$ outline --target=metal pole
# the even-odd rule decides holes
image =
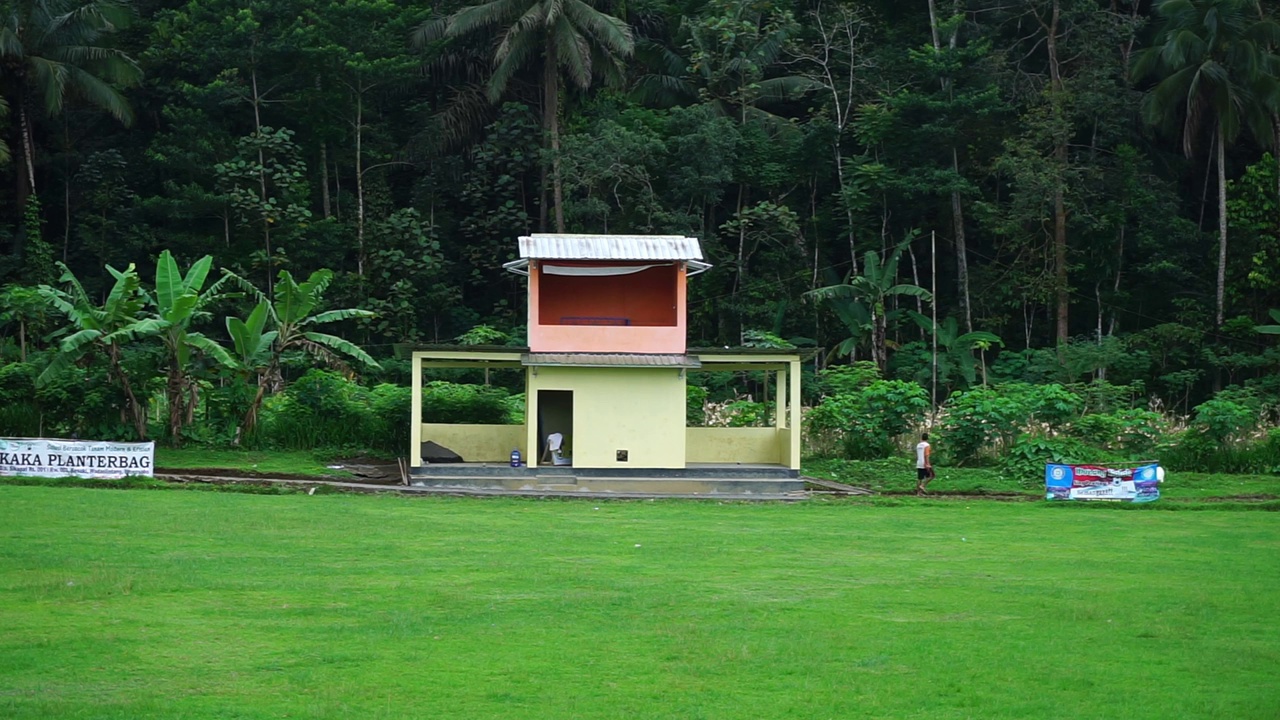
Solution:
[[[931,296],[932,324],[932,381],[931,396],[932,410],[931,425],[936,424],[937,416],[937,372],[938,368],[937,359],[937,298],[936,275],[936,231],[932,231],[931,236]]]

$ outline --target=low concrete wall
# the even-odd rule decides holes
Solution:
[[[432,441],[453,451],[462,457],[465,462],[507,462],[513,449],[519,449],[524,457],[529,457],[526,446],[526,433],[524,425],[441,424],[424,422],[421,426],[421,442]]]
[[[687,463],[756,463],[787,464],[787,459],[783,458],[784,446],[788,431],[768,427],[726,428],[686,427],[686,443]]]

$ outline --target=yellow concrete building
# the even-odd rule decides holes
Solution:
[[[506,265],[509,271],[529,277],[528,348],[422,348],[412,353],[413,395],[410,462],[414,484],[477,490],[578,491],[648,494],[775,496],[800,491],[800,354],[789,352],[686,349],[686,280],[708,268],[696,239],[671,236],[534,235],[520,238],[520,259]],[[520,369],[525,377],[525,425],[464,425],[423,422],[422,391],[425,376],[437,368]],[[690,371],[765,372],[775,376],[772,427],[686,427],[687,377]],[[464,462],[434,463],[424,459],[423,448],[427,442],[454,451]],[[513,451],[519,452],[520,466],[512,466]]]

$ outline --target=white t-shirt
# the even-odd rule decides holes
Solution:
[[[926,441],[921,441],[916,447],[917,463],[916,467],[920,469],[927,467],[926,458],[926,449],[930,448],[930,444]]]

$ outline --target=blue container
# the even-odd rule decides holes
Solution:
[[[522,457],[519,449],[513,449],[510,455],[510,467],[520,467],[522,464]]]

